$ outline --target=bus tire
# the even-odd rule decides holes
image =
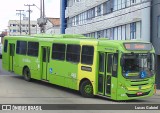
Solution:
[[[30,69],[27,67],[25,67],[23,71],[23,75],[25,80],[27,81],[31,81],[31,76]]]
[[[80,91],[81,95],[85,97],[90,98],[94,96],[93,93],[93,87],[91,83],[89,82],[91,81],[86,80],[82,82],[80,86]]]

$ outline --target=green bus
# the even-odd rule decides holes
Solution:
[[[4,39],[2,65],[5,70],[13,72],[18,75],[24,76],[24,80],[30,81],[31,79],[35,79],[45,81],[49,83],[54,84],[72,89],[79,91],[85,97],[92,97],[96,95],[112,99],[113,100],[127,100],[153,96],[154,92],[155,74],[154,69],[155,68],[154,49],[151,43],[147,42],[137,41],[130,41],[110,40],[102,38],[98,39],[86,37],[81,35],[71,35],[67,34],[59,35],[51,35],[39,34],[41,35],[25,36],[6,36]]]

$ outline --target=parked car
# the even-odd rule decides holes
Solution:
[[[2,58],[2,44],[0,42],[0,58]]]

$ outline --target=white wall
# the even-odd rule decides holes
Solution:
[[[102,30],[109,28],[111,28],[122,25],[127,24],[134,22],[141,21],[141,27],[137,27],[138,29],[136,30],[140,30],[139,28],[143,29],[142,30],[141,33],[137,33],[136,35],[137,39],[148,41],[150,41],[150,2],[146,2],[139,4],[123,9],[119,10],[109,14],[96,17],[86,23],[87,24],[66,28],[66,33],[81,34],[85,34]],[[71,17],[81,13],[82,12],[86,11],[86,9],[89,9],[93,7],[94,6],[98,6],[96,5],[102,3],[107,0],[82,0],[81,2],[77,2],[76,4],[71,7],[67,7],[66,12],[66,17]],[[129,25],[128,28],[129,29],[130,29]]]

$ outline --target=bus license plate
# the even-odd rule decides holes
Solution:
[[[144,94],[142,92],[138,92],[137,95],[138,96]]]

